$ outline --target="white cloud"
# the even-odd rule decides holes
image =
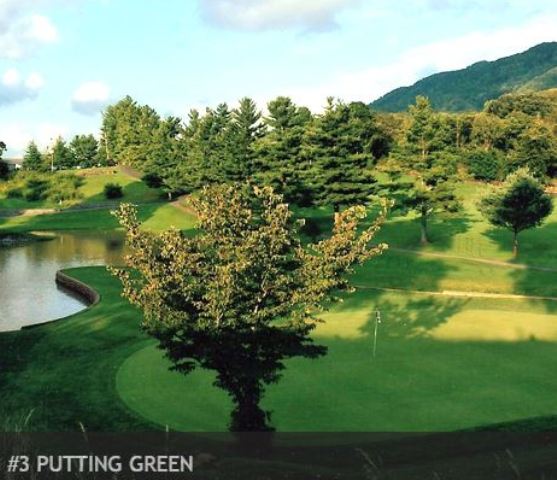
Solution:
[[[226,0],[199,0],[204,17],[215,25],[238,29],[258,31],[265,30],[294,28],[309,31],[329,30],[337,26],[336,19],[339,12],[347,8],[360,4],[362,0]]]
[[[110,89],[105,83],[98,81],[90,81],[84,83],[78,87],[73,96],[71,101],[73,110],[84,115],[93,115],[100,112],[108,103],[110,95]]]
[[[0,79],[0,107],[18,102],[23,100],[36,98],[44,83],[44,82],[40,74],[34,72],[27,76],[25,80],[22,78],[18,70],[12,68],[6,71]]]
[[[298,102],[317,110],[322,110],[327,96],[334,96],[348,101],[357,100],[366,102],[371,101],[398,87],[410,85],[424,76],[436,72],[460,69],[482,60],[494,60],[520,52],[540,43],[557,40],[557,31],[554,27],[557,23],[557,14],[537,17],[521,26],[486,32],[475,32],[459,37],[412,48],[390,63],[343,74],[334,74],[328,79],[320,84],[305,88],[293,88],[285,91]]]
[[[32,9],[44,4],[46,0],[0,0],[0,58],[16,59],[24,57],[28,55],[41,45],[57,42],[59,37],[57,29],[47,17],[34,13]]]
[[[21,123],[9,122],[11,123],[0,124],[0,140],[4,141],[8,148],[7,156],[22,156],[27,146],[32,139],[36,142],[39,148],[43,150],[52,144],[53,140],[59,136],[67,137],[70,131],[69,126],[50,123],[40,123],[34,127]]]

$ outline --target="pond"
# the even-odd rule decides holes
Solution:
[[[55,234],[54,240],[33,242],[19,246],[0,248],[0,331],[17,330],[24,326],[45,322],[70,315],[84,309],[86,305],[84,301],[56,284],[55,275],[58,270],[71,267],[114,264],[121,263],[124,242],[122,234],[117,232],[103,233],[64,232]]]

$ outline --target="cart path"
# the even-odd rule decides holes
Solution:
[[[491,299],[524,300],[547,301],[553,301],[557,302],[557,297],[543,296],[534,296],[515,294],[502,294],[494,293],[476,292],[454,291],[449,290],[437,291],[432,291],[414,290],[399,288],[376,287],[360,285],[355,284],[355,288],[362,290],[371,290],[388,292],[418,294],[432,296],[460,297],[463,298],[484,298]]]
[[[420,250],[406,249],[394,247],[389,247],[390,251],[427,257],[449,259],[464,261],[508,268],[523,270],[530,270],[546,272],[557,273],[557,268],[544,267],[532,265],[493,260],[476,257],[457,256],[448,254],[429,252],[425,252]]]

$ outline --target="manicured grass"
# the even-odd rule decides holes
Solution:
[[[431,245],[419,246],[419,227],[415,218],[393,216],[379,234],[393,249],[355,272],[354,283],[363,288],[327,313],[315,334],[315,340],[330,347],[328,356],[316,360],[296,359],[288,362],[283,380],[270,387],[263,406],[273,411],[273,423],[280,430],[383,430],[390,431],[449,430],[556,414],[557,383],[549,372],[557,357],[557,301],[446,297],[377,290],[383,288],[439,292],[444,290],[557,297],[557,273],[475,262],[473,258],[512,262],[509,233],[491,228],[474,208],[485,187],[462,185],[465,209],[457,218],[437,218],[431,222]],[[36,408],[30,424],[32,429],[76,429],[78,420],[91,430],[121,430],[164,427],[202,431],[225,429],[231,405],[226,394],[212,386],[212,373],[200,370],[187,377],[169,371],[160,351],[138,329],[140,314],[119,297],[120,286],[103,269],[87,268],[72,273],[98,289],[104,298],[99,306],[71,318],[32,330],[0,335],[0,407],[10,419]],[[112,229],[118,226],[107,210],[0,219],[0,231]],[[557,212],[544,226],[521,235],[522,249],[516,262],[556,269]],[[140,215],[149,229],[160,230],[172,225],[182,229],[193,229],[193,218],[167,203],[140,206]],[[382,311],[376,358],[372,358],[372,338],[376,308]],[[323,209],[297,212],[317,219],[321,225],[330,225],[330,211]],[[467,258],[420,256],[399,249]]]
[[[328,356],[317,360],[296,359],[288,362],[284,378],[269,389],[263,405],[273,411],[273,422],[281,431],[444,431],[555,413],[554,397],[557,392],[557,381],[547,374],[546,366],[554,361],[557,350],[557,316],[546,312],[544,305],[534,305],[521,301],[435,299],[425,296],[360,292],[325,316],[326,322],[314,334],[316,341],[329,347]],[[168,364],[154,346],[147,346],[126,360],[118,373],[117,384],[121,396],[130,407],[149,420],[181,430],[220,430],[226,427],[231,403],[224,393],[212,386],[213,374],[200,370],[185,378],[167,370]],[[383,321],[380,326],[376,357],[371,356],[375,308],[381,308]]]
[[[81,198],[65,206],[87,205],[101,205],[107,203],[114,204],[114,200],[110,201],[106,199],[103,192],[104,186],[108,183],[115,183],[122,186],[124,195],[119,201],[134,203],[149,203],[161,201],[161,192],[157,189],[150,189],[141,181],[126,174],[118,168],[108,168],[76,170],[70,172],[83,178],[84,182],[78,190]],[[6,191],[6,183],[0,183],[0,209],[29,209],[58,208],[57,202],[52,201],[29,201],[19,198],[7,198]],[[54,173],[54,176],[67,174],[69,172],[64,171]]]
[[[140,314],[120,298],[120,288],[117,280],[111,277],[105,268],[81,268],[70,272],[75,277],[95,287],[102,297],[101,303],[91,309],[60,321],[32,329],[0,334],[0,427],[6,425],[13,428],[13,423],[32,412],[28,427],[32,430],[53,431],[78,430],[80,421],[89,430],[112,430],[145,429],[150,427],[149,423],[128,411],[116,393],[114,378],[122,362],[130,355],[150,342],[138,329]]]
[[[65,230],[112,230],[118,228],[118,222],[111,212],[110,208],[95,210],[71,211],[52,214],[32,216],[21,216],[6,218],[0,218],[0,232],[58,231]],[[172,226],[184,230],[192,229],[195,224],[195,218],[191,215],[184,212],[169,204],[159,203],[157,204],[142,205],[138,207],[139,217],[144,223],[146,228],[160,231]]]

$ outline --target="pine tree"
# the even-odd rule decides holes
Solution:
[[[313,181],[313,194],[318,204],[332,206],[336,212],[343,206],[348,206],[369,201],[370,197],[374,192],[376,180],[370,172],[369,168],[374,159],[367,136],[368,122],[363,121],[361,106],[356,104],[348,105],[329,98],[325,112],[310,126],[307,137],[306,153],[312,161],[312,169],[310,173]]]
[[[268,127],[268,133],[256,143],[255,148],[257,156],[254,162],[254,166],[256,170],[256,179],[259,183],[272,186],[275,191],[282,194],[287,202],[302,205],[308,205],[311,193],[306,182],[308,164],[301,155],[305,126],[311,119],[311,113],[306,107],[298,108],[289,97],[279,97],[268,104],[269,116],[263,120]]]
[[[40,152],[35,142],[31,141],[28,145],[23,158],[23,169],[31,171],[45,171],[46,167],[43,156]]]
[[[232,148],[230,154],[225,160],[224,169],[227,180],[236,181],[241,181],[250,178],[254,172],[254,161],[256,154],[254,148],[254,144],[264,134],[264,126],[261,120],[262,116],[253,100],[249,98],[244,98],[240,100],[238,108],[232,112],[231,136]]]
[[[53,145],[51,154],[52,156],[52,167],[55,169],[64,169],[71,168],[75,166],[75,159],[71,151],[66,144],[62,137],[58,137]]]

